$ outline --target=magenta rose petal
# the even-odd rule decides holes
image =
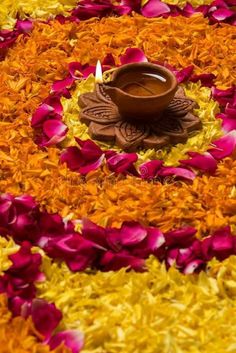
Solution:
[[[35,326],[35,327],[45,338],[46,339],[50,338],[53,332],[58,325],[62,318],[62,315],[60,311],[56,308],[55,304],[50,304],[45,301],[46,300],[40,299],[34,299],[32,302],[31,313],[33,322]]]
[[[210,74],[203,74],[195,75],[191,76],[190,80],[193,82],[197,82],[200,81],[202,86],[208,87],[212,87],[213,85],[213,81],[214,81],[216,77],[214,74],[208,73]]]
[[[153,161],[146,162],[141,165],[140,165],[139,169],[140,173],[142,179],[152,179],[156,177],[159,169],[160,169],[163,164],[164,163],[160,160],[151,160]]]
[[[15,316],[22,316],[22,317],[26,318],[29,316],[30,312],[31,302],[24,299],[18,296],[16,296],[12,298],[11,299],[9,302],[9,307],[14,317]]]
[[[80,79],[88,77],[90,74],[94,74],[95,72],[95,66],[90,66],[86,64],[87,65],[81,65],[81,63],[77,62],[71,62],[69,65],[69,72],[72,78],[75,79]]]
[[[225,106],[229,103],[232,104],[234,103],[234,97],[236,93],[236,89],[235,87],[231,87],[231,88],[225,90],[221,90],[215,87],[212,87],[212,93],[213,99],[215,99],[220,105]]]
[[[131,63],[140,62],[146,62],[148,61],[145,55],[141,49],[137,48],[128,48],[123,55],[120,56],[120,61],[122,65]]]
[[[109,169],[114,172],[117,173],[130,174],[134,175],[138,175],[138,174],[133,164],[137,161],[138,157],[139,156],[135,153],[106,153],[107,164]]]
[[[115,66],[115,60],[112,54],[110,53],[108,53],[105,57],[102,62],[102,65],[112,66],[111,67]]]
[[[213,253],[214,256],[221,261],[228,257],[234,253],[234,238],[231,233],[230,229],[231,228],[227,226],[215,232],[212,236],[212,240],[211,244]]]
[[[219,21],[223,21],[229,18],[235,14],[235,12],[229,9],[225,8],[220,8],[218,9],[214,11],[213,10],[212,16],[215,20]]]
[[[17,207],[21,210],[27,209],[29,210],[37,207],[37,204],[32,196],[27,195],[23,195],[14,198],[14,201]]]
[[[114,12],[118,15],[120,16],[125,15],[127,15],[131,13],[132,9],[130,6],[122,5],[121,4],[117,6],[114,5],[113,8]]]
[[[196,12],[199,12],[203,14],[203,16],[206,16],[208,13],[209,9],[209,5],[201,5],[196,8]]]
[[[194,13],[195,15],[196,11],[190,3],[186,3],[186,4],[182,11],[182,15],[186,17],[191,17]]]
[[[90,139],[84,141],[78,138],[75,138],[76,142],[78,143],[81,148],[81,152],[84,157],[91,161],[97,158],[101,157],[102,154],[103,156],[103,152],[100,147],[91,140],[88,140]]]
[[[88,67],[84,69],[83,73],[83,77],[86,78],[91,74],[95,75],[96,67],[94,66],[88,66]],[[103,71],[105,71],[104,69]]]
[[[66,132],[68,129],[66,125],[59,120],[53,119],[51,119],[44,122],[43,127],[43,131],[46,135],[47,137],[51,138],[55,136],[65,136]]]
[[[72,78],[75,79],[79,79],[83,77],[83,66],[78,62],[71,62],[69,65],[69,72]]]
[[[152,254],[154,255],[161,261],[163,260],[165,251],[165,238],[162,232],[158,229],[152,227],[148,227],[147,229],[146,227],[147,232],[147,236],[138,244],[135,244],[131,251],[133,256],[137,256],[141,258],[146,258]]]
[[[79,353],[84,344],[84,336],[80,331],[76,330],[68,330],[60,332],[59,332],[52,336],[49,341],[48,344],[49,345],[51,350],[53,350],[61,344],[63,343],[64,345],[70,349],[72,353]]]
[[[83,222],[82,235],[84,238],[89,240],[105,248],[107,247],[106,235],[106,231],[103,227],[99,226],[92,222],[88,219],[83,219]]]
[[[183,248],[185,248],[191,245],[195,239],[196,229],[192,227],[187,227],[171,231],[164,234],[166,245],[167,246],[177,246]]]
[[[236,106],[229,104],[227,104],[225,110],[225,114],[226,114],[231,118],[236,119]]]
[[[149,18],[156,17],[158,17],[162,15],[170,12],[170,9],[168,5],[158,0],[150,0],[142,7],[141,11],[142,15]]]
[[[80,167],[84,162],[79,148],[75,146],[70,146],[72,147],[68,147],[61,155],[60,159],[62,163],[66,163],[69,169],[70,169],[73,171],[78,171]]]
[[[219,160],[227,157],[231,155],[232,155],[235,150],[236,146],[236,131],[234,130],[217,140],[213,142],[214,148],[208,150],[208,151],[215,159]]]
[[[133,11],[138,12],[136,13],[140,13],[141,3],[141,1],[139,0],[121,0],[121,5],[130,7],[132,10]]]
[[[193,272],[198,272],[205,267],[205,263],[204,261],[200,259],[195,259],[197,260],[194,260],[187,264],[183,271],[183,273],[187,275],[190,274],[195,273]]]
[[[52,86],[52,92],[57,94],[61,94],[67,98],[70,98],[70,94],[68,90],[72,85],[73,84],[75,79],[72,77],[68,76],[64,79],[59,81],[54,82]]]
[[[236,130],[236,118],[231,118],[229,117],[225,114],[219,114],[218,113],[217,118],[221,118],[222,120],[222,127],[225,132],[229,132],[233,130]]]
[[[184,168],[178,167],[162,167],[158,172],[158,176],[164,177],[173,176],[183,179],[189,180],[193,180],[194,179],[196,175],[194,172]]]
[[[2,194],[0,197],[0,225],[5,226],[6,226],[15,222],[17,218],[17,214],[16,209],[13,205],[13,197],[10,196],[12,195],[6,194]]]
[[[104,159],[104,155],[101,155],[97,160],[93,162],[83,166],[81,166],[79,170],[80,174],[85,175],[94,170],[98,169],[102,164]]]
[[[32,116],[31,123],[32,127],[37,127],[37,125],[41,124],[45,119],[48,115],[54,111],[53,107],[52,107],[44,102],[35,112]]]
[[[179,83],[185,82],[189,80],[193,72],[194,68],[194,66],[192,65],[189,66],[179,71],[175,72],[176,76],[177,79]]]
[[[127,246],[129,246],[137,244],[141,242],[147,235],[147,230],[137,222],[133,222],[129,221],[131,222],[124,222],[121,227],[120,230],[120,235],[121,239],[120,240],[122,245]]]
[[[62,98],[58,95],[53,95],[49,96],[49,97],[45,99],[45,103],[52,107],[54,112],[55,112],[56,115],[60,116],[62,114],[63,110],[63,109],[60,99]]]
[[[61,162],[63,163],[65,162],[70,169],[78,172],[85,175],[91,171],[95,170],[102,165],[105,156],[102,150],[93,141],[89,140],[83,141],[77,138],[76,139],[77,143],[79,144],[81,148],[73,147],[68,147],[61,155]]]
[[[188,166],[193,167],[206,172],[213,173],[214,173],[217,167],[217,162],[214,158],[210,153],[206,152],[202,154],[193,152],[191,153],[190,151],[189,155],[193,158],[186,160],[180,160],[180,164],[181,163]]]
[[[31,32],[33,28],[33,24],[32,21],[28,20],[17,20],[16,25],[16,29],[21,33],[27,33]]]
[[[165,238],[163,234],[160,230],[153,227],[148,227],[150,228],[147,228],[148,233],[147,235],[147,239],[148,247],[153,251],[157,250],[159,248],[164,244],[165,244]]]
[[[145,260],[136,257],[126,253],[125,252],[115,253],[108,251],[103,256],[100,261],[100,265],[102,270],[105,271],[117,271],[122,268],[124,267],[128,269],[132,269],[139,272],[144,270],[145,266]]]

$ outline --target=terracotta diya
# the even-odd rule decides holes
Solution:
[[[79,99],[79,104],[82,108],[80,116],[80,120],[89,126],[89,133],[92,138],[102,141],[109,141],[115,143],[125,151],[135,151],[139,148],[152,148],[159,149],[169,144],[185,143],[190,132],[201,128],[201,123],[198,117],[192,114],[192,110],[198,106],[196,102],[186,97],[182,88],[177,86],[177,81],[173,73],[165,67],[148,63],[136,63],[124,65],[114,71],[110,83],[104,84],[102,80],[102,73],[100,63],[98,63],[96,70],[96,83],[94,92],[82,94]]]
[[[177,89],[177,80],[173,73],[164,67],[145,62],[146,63],[137,63],[125,65],[115,71],[112,77],[112,81],[108,86],[107,92],[110,96],[112,100],[117,106],[120,114],[123,117],[134,120],[150,121],[154,118],[157,119],[160,114],[169,104],[174,97]]]

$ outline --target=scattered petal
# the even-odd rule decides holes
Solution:
[[[193,72],[194,68],[194,66],[192,65],[189,66],[179,71],[175,72],[176,76],[177,79],[179,83],[185,82],[189,80]]]
[[[148,61],[143,51],[138,48],[128,48],[123,55],[120,56],[120,61],[122,65],[127,64],[133,63],[138,62],[136,63],[142,62],[146,62]]]
[[[79,353],[82,348],[84,344],[84,336],[80,331],[76,330],[68,330],[60,332],[59,332],[52,336],[48,343],[51,349],[51,350],[57,348],[62,343],[71,350],[72,353]]]
[[[168,5],[158,0],[150,0],[142,7],[141,11],[142,15],[149,18],[156,17],[158,17],[162,15],[170,12],[170,9]]]
[[[189,155],[193,158],[186,160],[180,160],[180,164],[181,163],[188,166],[193,167],[206,172],[213,173],[214,173],[217,167],[217,162],[214,158],[210,153],[206,152],[202,154],[193,152],[190,152]]]
[[[151,160],[153,161],[146,162],[140,165],[139,169],[140,173],[142,179],[152,179],[156,177],[158,173],[159,170],[163,164],[164,163],[160,160]]]
[[[62,315],[60,311],[56,308],[55,304],[50,304],[45,301],[46,300],[40,299],[34,299],[32,302],[31,311],[32,319],[34,324],[36,328],[45,338],[46,339],[50,338],[53,332],[58,325],[62,318]]]
[[[215,159],[219,160],[227,157],[231,155],[232,155],[235,150],[236,146],[236,132],[235,130],[230,132],[226,135],[217,140],[212,143],[215,147],[211,149],[208,150],[208,151]]]
[[[111,171],[117,173],[128,174],[135,175],[137,176],[138,174],[133,164],[137,161],[138,157],[139,156],[135,153],[117,153],[110,155],[112,154],[106,153],[107,163],[108,166]]]
[[[193,180],[195,177],[196,176],[194,172],[184,168],[178,167],[162,167],[158,172],[158,176],[166,177],[169,176],[174,176],[185,179],[189,180]]]
[[[208,87],[212,87],[214,83],[213,82],[216,78],[217,77],[213,74],[211,73],[209,74],[204,74],[194,75],[190,77],[191,82],[196,82],[200,81],[202,86]]]

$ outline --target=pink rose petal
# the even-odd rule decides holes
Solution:
[[[91,171],[95,170],[100,167],[104,159],[104,155],[102,151],[93,141],[89,140],[83,141],[76,139],[76,140],[81,147],[81,150],[77,147],[68,147],[61,155],[60,159],[62,163],[66,163],[68,167],[72,170],[80,173],[83,175],[85,175]]]
[[[195,15],[196,11],[190,3],[186,3],[186,4],[182,11],[182,15],[186,17],[191,17],[194,13]]]
[[[149,18],[156,17],[158,17],[162,15],[170,12],[170,9],[168,5],[158,0],[149,0],[144,6],[141,10],[142,15]]]
[[[39,106],[35,112],[32,117],[31,122],[32,127],[36,127],[44,121],[48,116],[50,114],[54,111],[53,107],[52,107],[47,104],[43,103],[43,104]]]
[[[52,107],[54,112],[58,115],[60,116],[62,114],[63,110],[63,109],[60,99],[62,98],[58,95],[52,95],[47,98],[46,98],[44,102],[48,105]]]
[[[147,231],[147,235],[139,244],[135,244],[134,248],[131,251],[134,256],[137,256],[141,258],[146,258],[151,255],[151,254],[156,256],[160,261],[162,261],[164,257],[165,247],[165,239],[163,233],[159,230],[155,228],[151,227],[150,227],[146,229]]]
[[[60,159],[62,163],[66,163],[69,169],[70,169],[73,171],[79,171],[80,167],[84,164],[84,160],[83,159],[79,148],[75,146],[70,146],[72,147],[68,147],[61,155]]]
[[[185,82],[189,80],[193,72],[194,68],[194,66],[192,65],[189,66],[179,71],[175,72],[176,76],[177,79],[179,83]]]
[[[146,62],[148,61],[142,50],[141,50],[138,48],[128,48],[123,55],[120,56],[120,61],[122,65],[127,64],[138,62]]]
[[[115,60],[112,54],[110,53],[108,53],[105,57],[102,62],[102,66],[103,65],[111,66],[112,67],[116,65],[115,62]]]
[[[147,230],[137,222],[124,222],[121,227],[120,230],[121,244],[125,246],[128,246],[140,243],[147,235]]]
[[[84,238],[89,240],[105,248],[106,246],[107,248],[106,234],[106,230],[102,227],[99,226],[87,219],[83,219],[83,222],[82,235]]]
[[[31,32],[33,28],[33,24],[32,21],[28,20],[17,20],[16,25],[15,29],[16,28],[20,33],[27,33]]]
[[[236,146],[236,131],[234,130],[233,130],[226,135],[213,142],[214,148],[208,150],[208,151],[215,159],[219,160],[227,157],[231,155],[232,155],[235,150]]]
[[[236,106],[229,104],[227,104],[225,110],[225,114],[226,114],[231,118],[236,119]]]
[[[117,271],[123,267],[125,267],[128,269],[132,269],[136,271],[143,271],[145,267],[145,263],[144,259],[141,259],[123,252],[121,253],[114,253],[110,251],[109,251],[105,253],[101,259],[100,263],[102,271]]]
[[[209,5],[201,5],[196,8],[196,12],[199,12],[203,14],[203,16],[206,16],[208,13],[209,9]]]
[[[43,131],[49,139],[55,136],[64,137],[68,129],[66,125],[60,121],[59,120],[51,119],[44,122],[43,127]]]
[[[56,308],[55,304],[50,304],[45,301],[46,300],[40,299],[34,299],[32,302],[31,313],[33,322],[35,326],[35,327],[45,338],[46,339],[50,337],[55,329],[58,325],[62,318],[62,315],[60,311]]]
[[[220,21],[222,21],[229,18],[235,14],[235,12],[226,8],[222,8],[218,9],[214,11],[213,10],[212,16],[215,20]]]
[[[211,74],[203,74],[195,75],[191,76],[190,80],[193,82],[195,82],[200,81],[202,86],[208,87],[212,87],[213,85],[213,81],[214,81],[216,77],[215,75],[210,73]]]
[[[222,90],[215,88],[217,87],[212,87],[212,93],[213,99],[217,100],[217,101],[220,105],[224,106],[228,103],[233,104],[234,102],[234,97],[236,94],[236,88],[234,87],[228,88],[230,89]]]
[[[62,343],[71,350],[72,353],[79,353],[82,348],[84,344],[84,336],[80,331],[76,330],[67,330],[65,331],[56,333],[49,341],[48,343],[50,347],[51,350],[53,350],[62,344]]]
[[[153,161],[146,162],[141,165],[140,165],[139,169],[140,173],[142,179],[152,179],[156,177],[159,169],[160,169],[163,163],[162,161],[158,160],[151,160]]]
[[[59,81],[54,82],[52,86],[52,92],[57,94],[61,94],[67,98],[70,98],[70,94],[68,90],[72,85],[73,84],[75,79],[72,77],[68,76],[64,79]]]
[[[165,177],[171,176],[176,177],[180,177],[178,178],[189,180],[193,180],[195,177],[196,176],[194,172],[184,168],[178,167],[162,167],[158,172],[158,176]]]
[[[195,260],[194,260],[189,263],[188,264],[183,271],[183,273],[187,275],[190,274],[195,273],[193,272],[198,272],[205,267],[205,262],[203,260],[197,259]]]
[[[191,153],[190,151],[189,155],[193,158],[186,160],[180,160],[180,164],[181,163],[188,166],[193,167],[206,172],[213,173],[214,173],[217,167],[217,163],[213,156],[210,153],[206,152],[202,154],[193,152]]]
[[[72,78],[75,79],[80,79],[88,77],[90,74],[94,74],[95,72],[95,66],[89,66],[88,64],[84,65],[80,65],[82,64],[78,62],[71,62],[69,65],[69,72]]]
[[[137,177],[138,174],[133,164],[137,161],[138,157],[136,153],[106,153],[107,164],[109,169],[113,172],[118,173],[129,174],[136,175]]]
[[[171,231],[164,234],[165,239],[167,247],[168,246],[177,246],[183,248],[185,248],[191,245],[195,239],[196,229],[192,227],[186,227],[180,229]]]
[[[225,132],[229,132],[233,130],[236,130],[236,119],[234,118],[232,118],[228,117],[228,115],[221,113],[223,114],[218,114],[217,117],[218,118],[222,119],[222,127]]]

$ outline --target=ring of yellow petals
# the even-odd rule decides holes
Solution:
[[[138,152],[139,159],[138,164],[142,163],[151,159],[160,159],[164,161],[166,166],[177,166],[180,159],[188,159],[187,152],[197,152],[202,153],[206,151],[211,143],[222,135],[221,126],[221,120],[214,118],[219,109],[217,103],[210,98],[210,89],[205,87],[200,87],[200,83],[190,83],[184,87],[187,96],[197,101],[199,108],[195,110],[195,114],[199,117],[202,123],[202,129],[191,136],[185,144],[178,144],[175,146],[169,146],[166,148],[156,151],[154,149],[142,150]],[[90,139],[87,126],[79,121],[79,113],[80,109],[78,105],[78,98],[81,94],[93,91],[94,87],[94,77],[90,76],[87,80],[78,82],[76,88],[72,94],[72,96],[69,100],[64,98],[62,100],[64,116],[64,121],[69,129],[66,140],[64,141],[63,146],[66,147],[76,144],[74,138],[77,137],[83,140]],[[122,151],[115,145],[96,141],[96,143],[105,149],[113,149],[118,151]]]
[[[85,344],[84,353],[114,353],[123,352],[130,353],[137,352],[150,353],[163,352],[194,353],[235,352],[236,332],[233,328],[236,324],[236,276],[235,272],[236,260],[235,256],[226,260],[221,264],[214,260],[209,263],[209,270],[198,275],[183,275],[173,268],[167,272],[164,266],[152,257],[147,261],[148,271],[144,273],[127,272],[123,269],[117,272],[77,273],[71,273],[64,264],[53,263],[49,258],[44,257],[43,268],[46,274],[46,281],[37,285],[39,296],[49,301],[53,301],[63,313],[63,323],[66,328],[80,328],[85,334]]]

